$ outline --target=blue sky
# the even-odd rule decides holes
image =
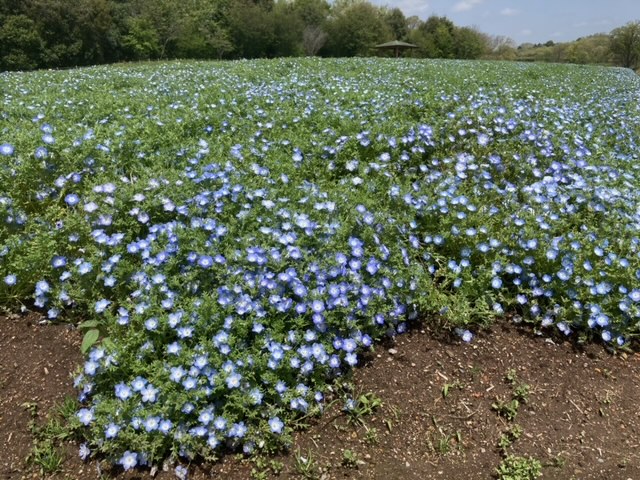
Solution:
[[[400,8],[407,16],[416,15],[423,19],[435,14],[448,17],[458,26],[475,26],[484,32],[493,35],[505,35],[511,37],[518,44],[527,42],[540,43],[550,40],[557,41],[568,41],[594,33],[607,32],[632,20],[640,20],[640,0],[458,0],[370,0],[376,4]]]

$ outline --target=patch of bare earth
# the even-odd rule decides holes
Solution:
[[[336,402],[304,432],[297,433],[290,453],[275,458],[282,470],[274,475],[270,457],[260,464],[229,454],[218,465],[190,465],[190,479],[221,478],[233,480],[249,479],[253,468],[256,478],[300,478],[335,479],[425,480],[432,479],[492,479],[506,452],[520,456],[537,458],[543,466],[543,478],[556,479],[640,480],[640,354],[612,355],[596,344],[578,348],[569,342],[558,344],[505,323],[481,334],[470,344],[439,338],[428,332],[416,330],[367,355],[363,366],[354,372],[355,396],[371,393],[383,403],[373,414],[350,421]],[[0,318],[0,445],[2,449],[0,479],[30,478],[39,476],[23,462],[32,446],[28,426],[30,416],[23,406],[26,402],[36,403],[43,413],[72,391],[69,374],[81,360],[78,349],[79,334],[64,326],[38,326],[33,317]],[[126,472],[95,461],[84,464],[76,455],[77,446],[71,445],[63,468],[51,478],[86,479],[151,479],[149,471]],[[503,450],[497,445],[502,435],[519,430],[522,434]],[[511,421],[495,409],[498,404],[514,407],[513,399],[520,400]],[[165,479],[176,478],[172,471],[158,471],[154,478]]]

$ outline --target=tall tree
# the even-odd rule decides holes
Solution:
[[[329,36],[326,47],[326,52],[332,56],[346,56],[367,55],[371,53],[371,48],[377,44],[390,40],[392,36],[391,31],[384,21],[379,8],[374,6],[367,2],[358,2],[350,4],[338,10],[335,16],[328,24],[328,32]]]
[[[396,40],[402,40],[406,38],[408,31],[407,19],[402,11],[398,8],[394,8],[387,11],[384,16],[384,20],[387,25],[391,31],[393,35]]]
[[[37,31],[35,22],[25,15],[18,15],[0,16],[0,70],[30,70],[39,66],[43,43]]]
[[[628,23],[624,26],[614,29],[611,33],[611,39],[610,48],[618,63],[622,66],[628,68],[638,68],[640,60],[640,21],[636,21]]]
[[[454,43],[455,57],[461,59],[476,59],[482,56],[488,49],[487,38],[477,30],[467,27],[456,27],[454,31]]]

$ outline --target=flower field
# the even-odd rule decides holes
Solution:
[[[36,309],[53,321],[81,322],[87,358],[76,379],[82,405],[75,418],[87,438],[80,455],[104,454],[127,469],[171,459],[214,458],[226,451],[250,451],[288,444],[297,420],[322,410],[330,385],[359,361],[359,355],[383,337],[402,333],[418,318],[452,330],[468,343],[477,329],[508,313],[545,332],[601,341],[615,348],[626,347],[640,332],[640,81],[632,71],[608,68],[471,62],[309,59],[223,63],[179,63],[111,66],[69,71],[1,74],[0,157],[0,299],[6,307]]]

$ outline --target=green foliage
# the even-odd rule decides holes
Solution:
[[[510,446],[523,435],[523,430],[520,425],[514,424],[509,428],[506,432],[502,433],[498,441],[498,445],[504,455]]]
[[[28,70],[45,67],[65,67],[131,60],[150,60],[172,58],[221,59],[240,58],[262,58],[316,55],[339,57],[351,56],[392,55],[390,51],[376,52],[372,47],[393,39],[409,41],[420,48],[402,53],[414,57],[471,59],[484,58],[508,60],[609,64],[614,61],[620,65],[632,67],[638,62],[637,21],[613,30],[610,35],[594,35],[565,43],[524,44],[516,49],[512,40],[502,36],[490,36],[470,27],[458,27],[447,17],[432,15],[424,21],[416,17],[407,18],[400,8],[380,7],[370,1],[282,0],[219,0],[214,2],[206,0],[78,0],[71,6],[63,0],[5,0],[0,7],[0,70]]]
[[[379,10],[371,4],[364,2],[357,2],[346,6],[336,11],[335,15],[327,25],[329,37],[326,45],[323,51],[332,56],[344,57],[351,56],[370,56],[374,45],[391,40],[392,34]]]
[[[514,420],[517,415],[520,404],[518,400],[514,399],[507,401],[500,399],[496,399],[496,402],[493,403],[491,407],[495,411],[501,416],[510,421]]]
[[[373,393],[369,392],[359,396],[354,400],[350,402],[347,408],[348,420],[350,422],[356,423],[364,425],[364,418],[373,414],[378,408],[382,407],[383,403],[382,400]]]
[[[59,471],[65,459],[64,454],[63,443],[75,437],[76,433],[68,422],[73,417],[78,406],[78,402],[71,397],[67,397],[51,411],[44,423],[38,423],[37,404],[29,403],[22,405],[31,413],[30,429],[33,439],[31,450],[26,460],[28,464],[37,469],[42,476],[49,476]]]
[[[503,460],[497,469],[498,479],[501,480],[534,480],[542,476],[542,464],[537,460],[530,457],[521,457],[510,455]]]
[[[36,30],[35,22],[25,15],[11,15],[4,17],[0,16],[0,70],[29,70],[38,66],[42,47],[42,41]]]
[[[129,58],[137,60],[146,60],[157,57],[160,52],[160,41],[158,33],[149,19],[143,18],[132,18],[127,21],[127,30],[122,39],[122,43],[124,48],[127,53]]]
[[[619,65],[628,68],[637,68],[640,64],[640,21],[630,22],[624,26],[614,29],[611,33],[611,50],[615,57]]]
[[[548,331],[579,332],[617,346],[638,335],[638,264],[636,164],[638,79],[630,72],[617,69],[481,62],[289,59],[229,63],[175,62],[3,75],[6,101],[0,123],[3,166],[0,170],[0,280],[0,296],[9,306],[25,305],[64,321],[85,320],[87,360],[77,379],[84,403],[70,426],[81,427],[92,453],[117,462],[127,450],[158,465],[184,448],[195,458],[213,459],[230,449],[267,452],[291,446],[291,432],[323,409],[323,395],[361,359],[360,352],[382,337],[404,331],[419,314],[469,341],[470,331],[510,311]],[[374,394],[352,394],[347,405],[348,422],[362,425],[382,404]],[[495,403],[498,413],[512,419],[529,393],[512,374],[513,400]],[[211,407],[228,427],[220,436],[201,436],[200,424],[211,425]],[[166,52],[188,47],[165,34]],[[336,252],[354,256],[347,268]],[[452,384],[443,387],[442,396],[452,395]],[[391,432],[393,416],[381,419]],[[589,316],[597,304],[599,323]],[[264,5],[269,15],[280,6]],[[164,432],[152,422],[165,421]]]
[[[357,453],[349,449],[345,449],[342,453],[342,459],[341,464],[348,468],[358,468],[359,458]]]
[[[319,468],[316,461],[312,455],[311,450],[307,450],[306,454],[304,456],[298,448],[294,454],[295,462],[295,468],[297,473],[303,478],[309,480],[314,480],[319,478]]]

